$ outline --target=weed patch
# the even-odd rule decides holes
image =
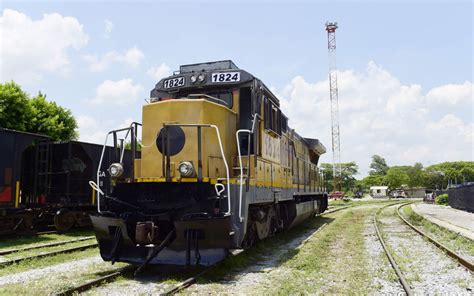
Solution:
[[[406,219],[415,226],[416,226],[435,239],[439,241],[454,251],[464,253],[471,257],[474,257],[474,243],[470,240],[454,232],[447,229],[441,227],[425,219],[421,216],[415,213],[410,206],[406,206],[401,209],[401,212]]]

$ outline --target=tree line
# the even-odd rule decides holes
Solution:
[[[0,127],[10,129],[26,132],[42,134],[49,136],[54,140],[72,140],[78,138],[77,127],[77,123],[70,110],[62,107],[52,101],[48,101],[45,94],[40,92],[35,96],[32,97],[21,89],[19,85],[12,81],[0,85]]]
[[[467,182],[474,182],[474,162],[470,161],[466,161],[446,162],[425,167],[418,162],[411,166],[388,166],[385,159],[378,155],[373,155],[368,176],[359,180],[355,177],[358,173],[358,167],[355,162],[341,163],[342,170],[341,185],[343,192],[348,192],[366,191],[372,186],[386,185],[391,189],[406,187],[410,188],[421,187],[425,187],[431,189],[444,189],[450,184],[457,184]],[[322,163],[321,167],[323,171],[325,185],[329,192],[333,190],[333,168],[332,164]]]

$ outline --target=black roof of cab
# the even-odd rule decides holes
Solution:
[[[210,62],[191,64],[185,65],[181,65],[179,71],[181,74],[184,73],[197,72],[215,70],[239,70],[239,68],[230,60],[225,60],[221,61]]]
[[[173,93],[188,89],[210,87],[223,87],[231,85],[238,85],[250,82],[256,78],[251,74],[244,70],[240,69],[230,60],[225,60],[223,61],[209,62],[185,65],[181,65],[179,71],[174,72],[172,76],[167,77],[160,80],[151,91],[150,96],[152,98],[157,98],[165,96],[166,94]],[[224,73],[232,79],[217,80],[212,78],[212,76],[220,73]],[[204,74],[205,78],[203,82],[198,81],[192,82],[191,79],[192,76],[197,76],[200,74]],[[233,74],[238,73],[237,76]]]

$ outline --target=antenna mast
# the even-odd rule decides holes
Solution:
[[[333,191],[341,191],[341,182],[342,172],[340,150],[340,135],[339,126],[338,103],[337,71],[336,62],[336,39],[335,32],[338,27],[336,22],[325,22],[326,29],[328,36],[329,73],[330,98],[331,106],[331,123],[332,141],[333,163],[333,183],[334,187]]]

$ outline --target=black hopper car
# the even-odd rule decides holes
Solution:
[[[74,141],[54,142],[48,136],[22,132],[0,128],[0,235],[13,234],[29,234],[47,228],[52,225],[59,231],[66,231],[76,226],[87,226],[91,224],[89,214],[95,213],[96,194],[89,185],[89,180],[96,180],[98,171],[98,165],[103,149],[102,145]],[[99,171],[101,187],[107,193],[111,184],[105,167],[101,167]],[[113,161],[115,157],[119,157],[118,152],[111,147],[105,147],[104,159],[106,162]],[[131,161],[130,154],[126,149],[124,156],[124,161]]]

